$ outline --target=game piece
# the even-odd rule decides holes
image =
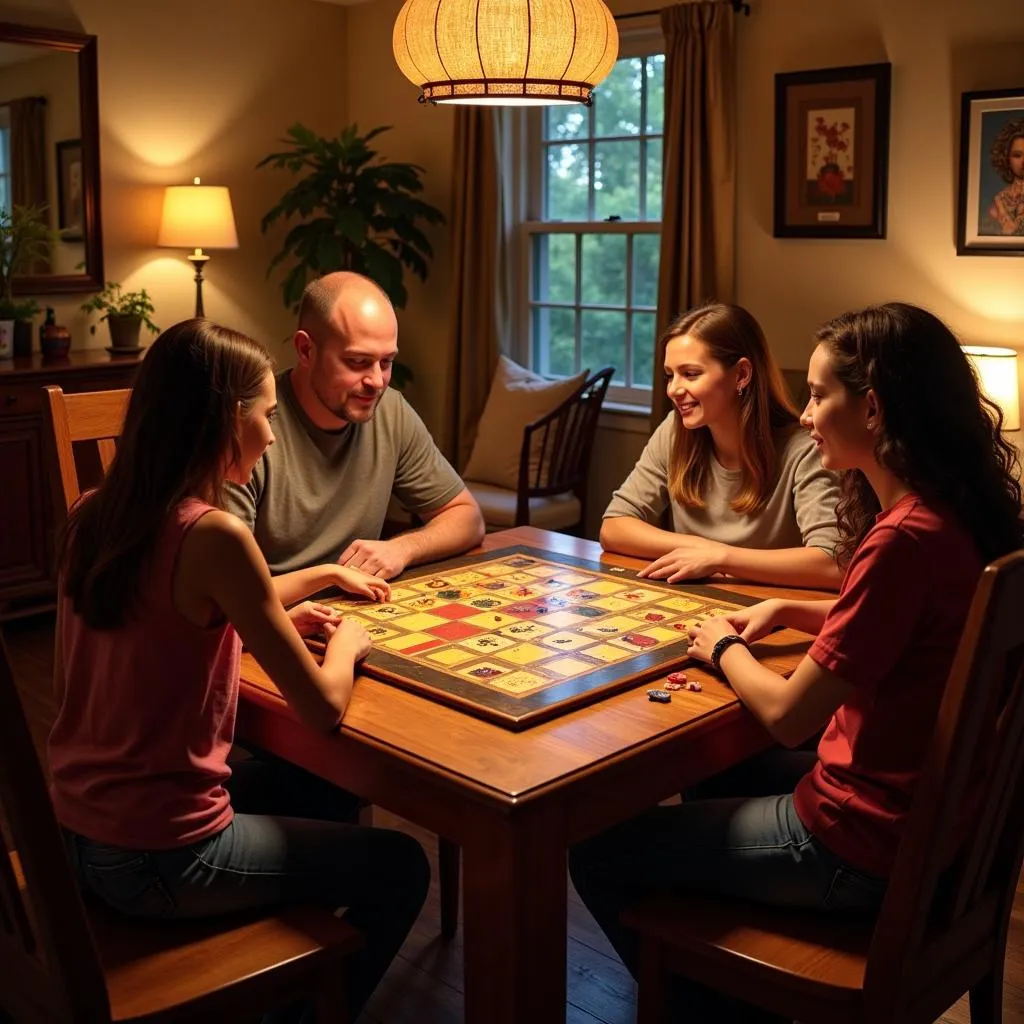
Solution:
[[[649,689],[647,692],[648,699],[653,702],[666,703],[671,702],[671,694],[665,690],[661,689]]]
[[[686,683],[688,678],[686,673],[682,671],[675,671],[668,674],[667,679],[669,682],[682,685]]]
[[[707,616],[751,604],[754,600],[701,584],[674,585],[637,577],[635,572],[553,552],[519,547],[494,550],[411,571],[393,582],[388,603],[377,603],[346,596],[326,603],[365,626],[374,646],[360,669],[368,675],[512,729],[522,729],[648,679],[663,678],[670,666],[679,664],[689,645],[687,626]]]
[[[685,690],[693,692],[702,692],[702,685],[696,680],[689,680],[682,686]]]
[[[663,685],[664,689],[670,691],[676,691],[684,689],[684,684],[677,682],[666,681]]]

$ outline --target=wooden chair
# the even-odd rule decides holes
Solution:
[[[931,747],[915,795],[888,889],[876,920],[810,913],[685,892],[649,900],[626,910],[622,920],[641,934],[638,1024],[663,1020],[669,974],[680,974],[805,1023],[931,1024],[965,992],[969,992],[972,1023],[1000,1022],[1007,931],[1024,844],[1024,550],[999,559],[986,569],[976,592],[944,694]],[[972,772],[982,765],[984,778],[969,834],[959,846],[957,825]]]
[[[467,479],[466,485],[479,504],[488,529],[505,529],[513,526],[528,525],[580,535],[585,523],[588,471],[601,407],[614,372],[614,367],[605,367],[586,380],[577,391],[551,412],[523,429],[517,491]]]
[[[0,851],[0,1010],[27,1024],[106,1024],[113,1021],[188,1022],[240,1020],[282,1002],[303,998],[314,999],[320,1021],[346,1019],[346,957],[363,945],[360,934],[324,908],[295,908],[197,921],[146,922],[130,918],[80,897],[14,681],[5,646],[0,640],[0,814],[6,822],[16,854]]]
[[[45,390],[44,417],[48,428],[45,432],[50,476],[58,526],[64,522],[70,509],[81,493],[86,478],[95,483],[109,469],[116,451],[116,440],[121,433],[131,391],[127,389],[66,395],[59,386],[46,386]],[[453,842],[439,838],[439,875],[442,937],[451,939],[457,930],[459,904],[460,848]],[[75,445],[79,446],[77,462]],[[79,476],[83,464],[86,468]]]

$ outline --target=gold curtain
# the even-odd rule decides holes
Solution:
[[[509,131],[508,113],[498,108],[458,107],[456,113],[453,168],[451,347],[449,370],[452,394],[446,447],[454,465],[461,470],[467,463],[509,323],[511,292],[509,276],[509,207],[503,190],[502,157]]]
[[[665,85],[664,185],[657,314],[659,334],[680,313],[705,301],[733,301],[735,284],[735,204],[736,122],[734,25],[735,15],[730,5],[721,1],[677,4],[661,10],[661,22],[666,44]],[[664,351],[656,346],[651,430],[662,421],[670,408],[662,386]]]

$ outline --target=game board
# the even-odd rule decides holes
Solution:
[[[378,604],[356,598],[326,601],[366,625],[375,646],[363,665],[365,673],[513,729],[520,730],[653,676],[666,674],[686,657],[688,625],[711,614],[751,604],[755,601],[708,586],[636,579],[636,572],[526,547],[510,547],[414,570],[393,581],[390,602]]]

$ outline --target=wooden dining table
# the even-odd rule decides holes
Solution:
[[[584,707],[517,732],[368,676],[359,676],[340,730],[320,735],[301,724],[257,662],[244,655],[238,735],[462,846],[465,1018],[471,1024],[550,1024],[566,1020],[567,851],[572,844],[634,815],[769,746],[769,735],[714,673],[691,662],[683,667],[703,687],[700,692],[676,691],[668,704],[649,702],[645,691],[658,683],[648,680]],[[597,543],[521,526],[486,537],[483,551],[521,545],[634,569],[643,564],[635,559],[602,553]],[[788,675],[810,645],[806,635],[784,629],[752,647],[760,662]],[[823,597],[817,592],[713,580],[722,589],[749,596]]]

